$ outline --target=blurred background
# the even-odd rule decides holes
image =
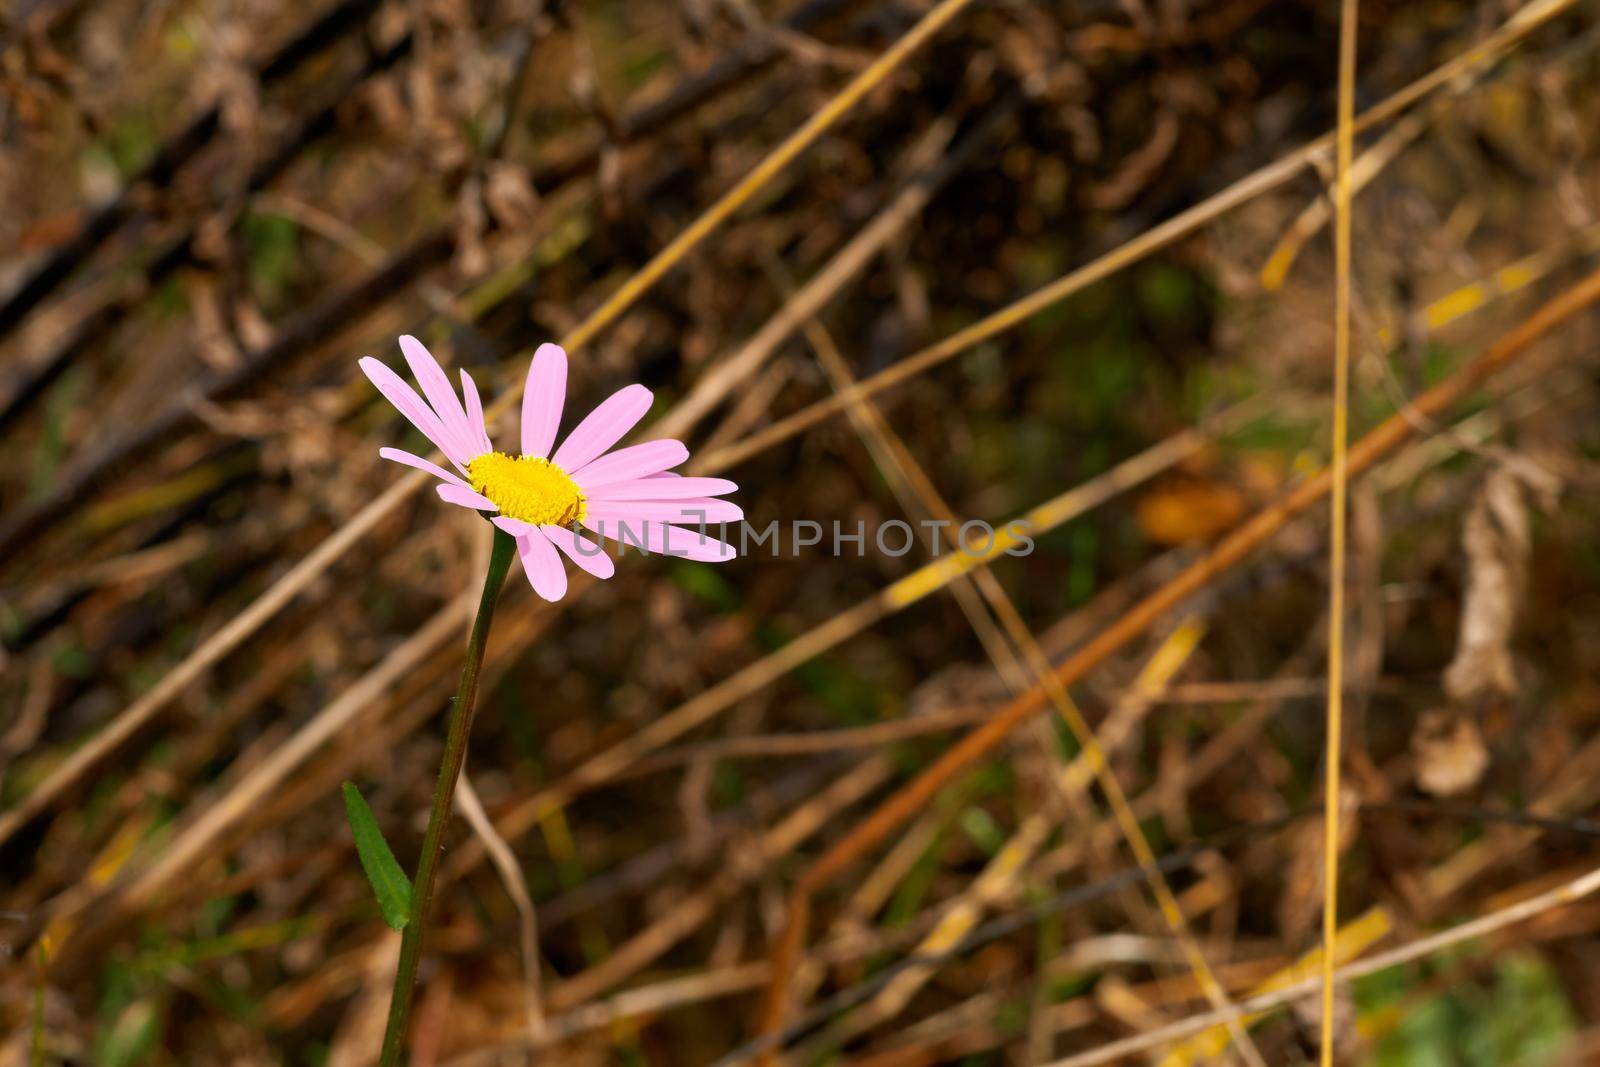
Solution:
[[[658,429],[686,439],[699,470],[733,478],[752,524],[1034,518],[1035,551],[968,572],[920,570],[935,550],[759,550],[720,568],[635,555],[552,609],[514,571],[499,612],[418,999],[414,1064],[746,1062],[787,892],[815,858],[1014,693],[1039,693],[1029,658],[1062,659],[1328,460],[1332,371],[1331,177],[1338,5],[1257,0],[548,2],[533,0],[11,0],[0,23],[0,1063],[364,1065],[381,1035],[398,939],[383,925],[346,826],[340,781],[358,783],[406,869],[414,869],[488,526],[409,487],[378,446],[425,448],[355,369],[410,331],[494,397],[519,387],[534,345],[564,338],[574,356],[567,421],[630,380],[653,388]],[[818,893],[784,1061],[868,1065],[1051,1063],[1209,1010],[1191,949],[1235,1000],[1271,982],[1319,944],[1328,549],[1324,501],[1129,642],[1073,687],[1186,919],[1179,933],[1164,921],[1062,715],[1040,714]],[[1600,318],[1575,316],[1464,403],[1425,419],[1352,488],[1340,958],[1392,948],[1571,881],[1600,857],[1600,541]],[[1575,1],[1361,3],[1355,169],[1353,435],[1365,433],[1591,269],[1600,241],[1600,11]],[[1344,1063],[1580,1064],[1600,1048],[1600,902],[1576,902],[1342,987],[1335,1026]],[[1314,1058],[1318,1006],[1296,1000],[1252,1023],[1249,1036],[1266,1063]],[[1133,1055],[1237,1062],[1225,1033]],[[803,126],[782,167],[740,181]],[[857,379],[883,386],[865,402],[828,402]]]

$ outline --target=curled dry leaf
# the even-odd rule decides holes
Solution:
[[[243,62],[229,61],[217,65],[213,70],[216,98],[224,128],[235,135],[246,137],[254,134],[258,128],[261,116],[260,87],[252,70]]]
[[[475,177],[464,182],[458,198],[454,224],[454,236],[455,248],[454,267],[461,276],[468,279],[480,277],[489,270],[490,260],[483,239],[487,226],[487,216],[484,208],[481,182]]]
[[[1360,1054],[1364,1046],[1364,1038],[1359,1029],[1357,1007],[1348,983],[1340,982],[1335,985],[1333,1004],[1334,1049],[1337,1063],[1355,1063],[1365,1061]],[[1296,1000],[1292,1006],[1293,1017],[1300,1030],[1301,1038],[1307,1047],[1315,1048],[1320,1039],[1322,1012],[1321,992]]]
[[[240,338],[251,350],[258,351],[265,349],[274,342],[277,336],[277,331],[257,304],[248,295],[240,293],[234,300],[232,306],[233,320]]]
[[[220,266],[227,263],[230,252],[230,239],[233,227],[238,217],[236,210],[229,206],[216,211],[207,212],[197,224],[190,248],[194,259],[203,264],[214,266]]]
[[[493,160],[486,167],[483,188],[483,197],[489,214],[500,227],[510,230],[522,229],[531,224],[535,215],[538,199],[526,169],[518,164],[502,160]]]
[[[1288,853],[1283,869],[1284,879],[1277,910],[1281,930],[1288,941],[1298,943],[1310,936],[1321,914],[1324,864],[1324,829],[1321,818],[1300,821],[1283,835],[1284,845]],[[1345,783],[1340,790],[1339,853],[1344,856],[1354,843],[1359,829],[1359,820],[1355,817],[1360,798],[1354,789]]]
[[[1170,110],[1163,110],[1157,115],[1152,131],[1144,144],[1124,159],[1110,178],[1094,187],[1088,194],[1089,205],[1099,210],[1117,211],[1131,204],[1151,183],[1177,147],[1182,125],[1178,116]]]
[[[1284,841],[1289,854],[1284,869],[1284,880],[1277,910],[1277,919],[1284,936],[1292,942],[1303,940],[1314,927],[1320,911],[1322,873],[1323,866],[1321,853],[1323,829],[1320,820],[1304,820],[1285,832]]]
[[[247,27],[238,22],[222,21],[208,26],[204,52],[206,59],[196,72],[193,84],[199,97],[218,109],[223,129],[246,140],[258,130],[261,116],[260,85],[248,59],[255,41]]]
[[[190,272],[184,280],[193,318],[196,348],[199,355],[212,368],[218,370],[230,370],[242,363],[242,355],[229,328],[218,284],[210,273]]]
[[[69,240],[82,224],[83,212],[75,210],[53,214],[33,222],[23,224],[16,239],[17,252],[28,255],[53,249]],[[0,75],[0,95],[9,94],[12,88],[4,77]]]
[[[350,101],[341,108],[343,121],[348,126],[376,132],[387,137],[398,138],[408,133],[411,126],[411,114],[399,81],[393,76],[376,76],[365,81]]]
[[[1524,587],[1531,541],[1529,503],[1545,509],[1553,506],[1560,485],[1556,475],[1524,458],[1510,456],[1489,475],[1463,526],[1463,547],[1467,556],[1467,576],[1456,654],[1442,677],[1446,693],[1457,702],[1493,694],[1508,696],[1516,690],[1510,643]]]
[[[1472,790],[1481,779],[1488,764],[1488,753],[1478,726],[1465,716],[1440,709],[1424,713],[1412,737],[1411,748],[1416,766],[1415,773],[1417,784],[1424,792],[1437,797],[1453,796]]]
[[[1159,544],[1174,545],[1210,540],[1234,526],[1243,515],[1246,505],[1244,495],[1230,483],[1198,476],[1176,475],[1163,482],[1141,497],[1136,507],[1136,519],[1144,535]]]
[[[908,696],[906,712],[908,717],[946,712],[992,702],[1000,698],[1005,691],[992,668],[960,663],[956,663],[939,670],[917,685]]]

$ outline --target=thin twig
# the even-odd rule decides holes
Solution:
[[[1120,832],[1146,872],[1163,917],[1178,940],[1208,999],[1220,1010],[1229,1002],[1191,933],[1182,911],[1155,862],[1155,856],[1107,759],[1099,737],[1062,687],[1052,685],[1051,663],[993,572],[986,568],[977,572],[974,584],[1022,656],[1030,679],[1044,684],[1053,704],[1081,748],[1080,758],[1051,778],[1061,798],[1076,798],[1094,777],[1113,809]],[[870,399],[863,400],[849,411],[892,484],[898,484],[901,497],[916,496],[924,511],[943,521],[942,530],[953,549],[960,551],[957,516]],[[950,910],[923,946],[946,943],[975,922],[983,907],[1008,887],[1021,867],[1043,843],[1055,819],[1038,815],[1028,818],[974,882],[969,897]],[[1148,696],[1161,690],[1194,649],[1201,627],[1182,625],[1152,658],[1128,701],[1148,707]],[[855,380],[826,330],[812,318],[807,324],[808,334],[836,390],[850,387]],[[896,1015],[931,972],[908,973],[876,999],[863,1025]],[[1235,1022],[1231,1028],[1248,1062],[1257,1067],[1265,1066],[1249,1035]],[[995,665],[1004,674],[1021,670],[1009,648],[993,639],[985,643],[1001,647]],[[1041,747],[1050,753],[1055,739],[1042,730]],[[988,625],[989,619],[976,608],[968,617]]]
[[[80,780],[84,773],[140,731],[165,706],[210,667],[254,633],[390,513],[427,482],[426,476],[408,474],[345,523],[214,637],[189,654],[146,694],[113,719],[109,727],[70,757],[12,809],[0,815],[0,843],[53,803]],[[949,355],[968,347],[962,337],[992,337],[1052,303],[1182,237],[1234,207],[1286,181],[1325,150],[1329,139],[1326,135],[1101,258],[933,348],[928,353],[960,343]],[[1573,0],[1534,0],[1503,28],[1471,50],[1442,65],[1363,115],[1357,125],[1364,128],[1399,112],[1480,62],[1487,62],[1572,4]],[[799,414],[807,419],[803,425],[788,419],[727,449],[703,457],[707,472],[725,469],[801,430],[836,410],[897,383],[877,375]],[[398,274],[404,263],[429,255],[433,243],[439,256],[449,254],[449,234],[441,232],[408,247],[379,273]],[[331,321],[346,318],[348,300],[341,300],[321,318]],[[669,116],[687,107],[675,94]],[[302,345],[309,330],[297,331],[292,343]],[[656,118],[653,111],[637,120],[641,126]],[[884,374],[897,372],[909,359]]]
[[[518,913],[520,945],[524,976],[524,1009],[527,1033],[530,1041],[538,1041],[545,1025],[542,1003],[542,969],[538,946],[538,927],[537,912],[523,872],[508,844],[494,830],[468,774],[463,771],[457,789],[457,801],[463,816],[484,847]]]
[[[785,1047],[816,1029],[828,1019],[862,1003],[911,967],[940,966],[1001,938],[1011,935],[1046,918],[1094,902],[1137,883],[1145,876],[1141,868],[1128,867],[978,925],[952,945],[933,953],[914,953],[894,962],[870,977],[831,994],[779,1034],[762,1036],[735,1049],[716,1062],[715,1067],[735,1067],[775,1048]],[[1319,804],[1294,812],[1233,827],[1161,856],[1158,863],[1163,873],[1172,874],[1231,844],[1271,835],[1303,819],[1320,816],[1324,810]],[[1443,804],[1430,813],[1442,817],[1531,826],[1574,833],[1586,837],[1600,836],[1600,829],[1582,820],[1548,820],[1522,812],[1459,809]],[[862,951],[882,951],[905,938],[890,936],[887,944],[833,951],[834,946],[824,946],[824,954],[840,961],[857,958]],[[1216,1011],[1197,1017],[1195,1029],[1206,1029],[1224,1021],[1224,1012]],[[1410,806],[1384,804],[1362,808],[1367,815],[1388,811],[1411,814]],[[1248,1001],[1234,1005],[1241,1011],[1253,1010]]]
[[[210,665],[237,646],[364,535],[430,480],[425,475],[410,471],[381,496],[361,509],[294,569],[213,638],[162,679],[152,691],[112,721],[111,726],[70,758],[17,806],[0,816],[0,843],[80,781],[85,772],[141,729],[159,710]],[[638,279],[658,280],[792,161],[970,0],[946,0],[779,146],[569,334],[562,343],[568,350],[581,348],[622,315],[649,287]],[[490,422],[506,412],[520,399],[520,385],[502,394],[485,413]],[[180,405],[181,411],[159,417],[142,432],[147,437],[162,433],[167,423],[183,420],[188,405]],[[0,543],[10,544],[32,521],[24,514],[0,532]],[[430,255],[422,244],[415,244],[385,267],[392,272],[409,257]],[[274,349],[302,345],[307,327],[281,336]],[[345,319],[350,311],[340,306],[325,313]],[[108,446],[102,454],[115,459],[118,446]],[[65,500],[75,494],[65,485],[58,494]],[[440,238],[448,252],[448,234]]]
[[[1325,157],[1337,136],[1332,131],[1241,179],[1212,196],[1012,304],[861,381],[845,391],[835,393],[706,459],[720,468],[731,467],[802,432],[858,402],[900,384],[1004,332],[1036,314],[1185,237],[1229,211],[1291,180],[1306,166]],[[1357,132],[1382,123],[1463,75],[1503,53],[1532,31],[1572,5],[1575,0],[1531,0],[1498,31],[1360,115],[1354,123]]]
[[[1490,934],[1550,910],[1584,898],[1600,889],[1600,868],[1549,891],[1481,917],[1337,969],[1333,974],[1339,982],[1347,982],[1430,955],[1449,947]],[[1047,1067],[1089,1067],[1156,1048],[1204,1030],[1222,1020],[1221,1012],[1209,1012],[1057,1061]],[[1250,1013],[1262,1012],[1288,1004],[1317,991],[1324,981],[1321,976],[1311,975],[1276,990],[1240,1001],[1239,1008]]]
[[[7,334],[135,213],[140,188],[160,188],[221,129],[221,106],[213,106],[188,123],[181,132],[164,144],[140,172],[125,184],[111,202],[91,214],[75,234],[54,250],[48,258],[16,287],[0,307],[0,338]],[[337,44],[379,6],[377,0],[339,0],[315,21],[261,62],[255,73],[257,82],[264,87],[292,73],[303,63]]]
[[[887,585],[877,593],[841,611],[762,658],[699,693],[631,735],[591,757],[561,779],[504,813],[497,824],[502,834],[512,839],[584,792],[610,780],[646,756],[738,703],[798,666],[839,645],[886,618],[914,605],[969,572],[1001,559],[1010,545],[1000,534],[986,552],[950,553]],[[1001,530],[1023,523],[1030,536],[1046,533],[1161,473],[1206,446],[1212,431],[1233,424],[1255,405],[1247,404],[1222,413],[1205,432],[1187,429],[1125,460],[1101,474],[997,526]],[[459,870],[479,860],[468,847],[456,857]]]
[[[806,870],[793,887],[785,930],[773,949],[774,970],[765,1017],[770,1028],[787,999],[787,987],[805,942],[811,901],[814,894],[928,803],[948,783],[993,751],[1016,726],[1040,709],[1047,697],[1041,686],[1034,688],[968,735],[865,819]],[[1254,552],[1292,518],[1304,512],[1328,492],[1331,476],[1325,468],[1224,537],[1208,554],[1140,602],[1056,668],[1055,675],[1062,687],[1076,682],[1187,599]],[[1534,343],[1600,298],[1600,272],[1595,272],[1539,309],[1473,361],[1416,398],[1415,409],[1434,417],[1459,401],[1504,366],[1526,353]],[[1351,448],[1347,469],[1352,476],[1360,474],[1417,433],[1413,422],[1398,415],[1388,418]]]

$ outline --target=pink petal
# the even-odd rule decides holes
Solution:
[[[641,544],[651,553],[708,562],[725,562],[737,555],[731,546],[715,538],[701,535],[698,530],[685,529],[649,520],[622,525],[599,521],[587,515],[582,524],[603,539],[617,540],[619,544],[637,546]]]
[[[615,570],[614,562],[605,552],[603,545],[598,545],[564,527],[554,526],[545,526],[540,528],[547,538],[578,566],[598,579],[610,579]]]
[[[567,576],[559,555],[549,539],[540,529],[536,528],[517,538],[517,547],[526,574],[535,592],[546,601],[557,602],[565,595],[567,588]]]
[[[546,343],[539,346],[530,364],[523,395],[521,425],[521,454],[546,459],[555,440],[564,404],[568,367],[567,353],[558,345]]]
[[[666,500],[719,496],[737,490],[736,484],[726,479],[702,477],[684,477],[673,479],[651,477],[605,484],[597,487],[591,495],[595,503],[615,501]]]
[[[534,525],[521,520],[500,515],[496,515],[489,520],[497,527],[514,537],[521,537],[536,528]]]
[[[633,428],[649,409],[653,398],[651,391],[636,383],[619,390],[593,410],[568,436],[551,459],[556,465],[569,472],[582,468],[605,452]]]
[[[464,488],[470,488],[467,483],[456,475],[423,458],[402,450],[390,447],[380,447],[379,452],[380,457],[427,472],[450,484]]]
[[[451,503],[476,510],[490,512],[499,511],[498,506],[486,497],[470,489],[448,484],[440,484],[436,489],[441,498]]]
[[[588,515],[609,520],[636,520],[647,519],[691,527],[737,522],[743,518],[742,508],[730,501],[706,498],[694,498],[686,500],[591,502],[586,509]]]
[[[464,410],[447,376],[429,351],[414,336],[402,335],[399,340],[402,351],[425,396],[445,428],[462,451],[470,452],[472,448],[471,435]]]
[[[474,380],[464,367],[460,372],[466,404],[466,413],[469,427],[480,455],[492,452],[493,448],[487,429],[481,399]]]
[[[472,458],[463,454],[436,415],[413,389],[386,365],[371,357],[364,357],[358,364],[363,372],[386,399],[459,468],[464,470],[466,462]]]
[[[667,439],[647,442],[610,452],[572,473],[572,478],[587,493],[598,487],[614,482],[636,479],[659,473],[667,468],[686,462],[689,450],[679,441]]]

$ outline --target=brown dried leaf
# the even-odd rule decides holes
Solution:
[[[1333,999],[1333,1017],[1334,1047],[1337,1063],[1354,1063],[1363,1062],[1364,1039],[1358,1027],[1357,1008],[1348,983],[1340,982],[1335,985]],[[1314,1047],[1320,1040],[1322,1013],[1322,998],[1320,993],[1295,1001],[1292,1006],[1292,1014],[1299,1027],[1303,1042]]]
[[[232,305],[233,319],[240,338],[251,351],[260,351],[271,345],[277,337],[277,331],[254,301],[242,294],[237,296]]]
[[[515,163],[496,159],[487,164],[483,187],[483,198],[489,214],[499,226],[509,230],[524,229],[532,223],[537,209],[538,197],[525,168]]]
[[[1094,993],[1096,1004],[1108,1015],[1134,1030],[1154,1029],[1167,1020],[1120,975],[1110,974],[1095,984]]]
[[[991,667],[960,663],[954,663],[936,672],[915,687],[908,696],[906,710],[908,717],[952,711],[994,701],[1003,696],[1004,690]]]
[[[246,27],[238,23],[222,22],[210,25],[206,50],[207,60],[196,72],[194,84],[199,96],[219,110],[223,129],[246,139],[257,130],[261,115],[260,87],[249,59],[254,41]]]
[[[1091,189],[1087,198],[1092,207],[1105,211],[1117,211],[1129,205],[1151,184],[1178,144],[1181,126],[1178,116],[1170,110],[1163,110],[1157,116],[1150,135],[1142,146],[1127,156],[1111,176]]]
[[[1243,514],[1246,504],[1243,494],[1231,484],[1196,476],[1176,476],[1168,479],[1141,497],[1136,507],[1136,517],[1143,534],[1160,544],[1175,545],[1211,539],[1236,524]]]
[[[215,278],[209,274],[194,272],[185,278],[187,294],[192,311],[197,351],[203,360],[214,369],[226,371],[236,368],[242,361],[242,355],[229,328],[222,295]]]
[[[1436,797],[1454,796],[1469,791],[1480,781],[1489,762],[1487,749],[1478,726],[1470,718],[1445,710],[1434,710],[1424,714],[1412,737],[1411,748],[1416,765],[1415,776],[1419,788]]]
[[[1512,695],[1516,687],[1510,643],[1525,584],[1527,562],[1531,544],[1529,502],[1541,508],[1552,507],[1560,487],[1557,477],[1544,468],[1522,458],[1508,457],[1490,474],[1464,524],[1462,541],[1468,560],[1468,572],[1455,657],[1443,675],[1444,690],[1458,703],[1488,694]]]
[[[15,247],[18,252],[30,254],[55,248],[73,236],[81,225],[84,213],[78,209],[54,214],[24,225],[16,237]],[[4,79],[0,79],[0,96],[11,91]]]
[[[463,183],[457,202],[454,231],[455,250],[454,267],[461,276],[468,279],[479,277],[488,271],[491,261],[482,239],[488,224],[481,191],[481,184],[477,178],[471,178]]]
[[[1284,879],[1278,910],[1281,936],[1290,943],[1302,942],[1311,932],[1321,914],[1323,899],[1324,855],[1324,827],[1321,819],[1305,819],[1284,834],[1284,838],[1289,854],[1284,871]],[[1347,785],[1340,792],[1339,851],[1343,856],[1354,843],[1359,827],[1355,814],[1359,799],[1355,791]]]
[[[386,136],[398,138],[406,134],[412,126],[412,116],[398,80],[392,76],[379,76],[367,80],[355,95],[349,105],[350,113],[344,116],[344,121],[352,127],[374,129]]]
[[[1298,823],[1284,834],[1289,854],[1284,870],[1283,884],[1277,910],[1277,916],[1280,934],[1288,943],[1297,943],[1304,939],[1314,926],[1321,908],[1323,830],[1320,820],[1308,820]]]

